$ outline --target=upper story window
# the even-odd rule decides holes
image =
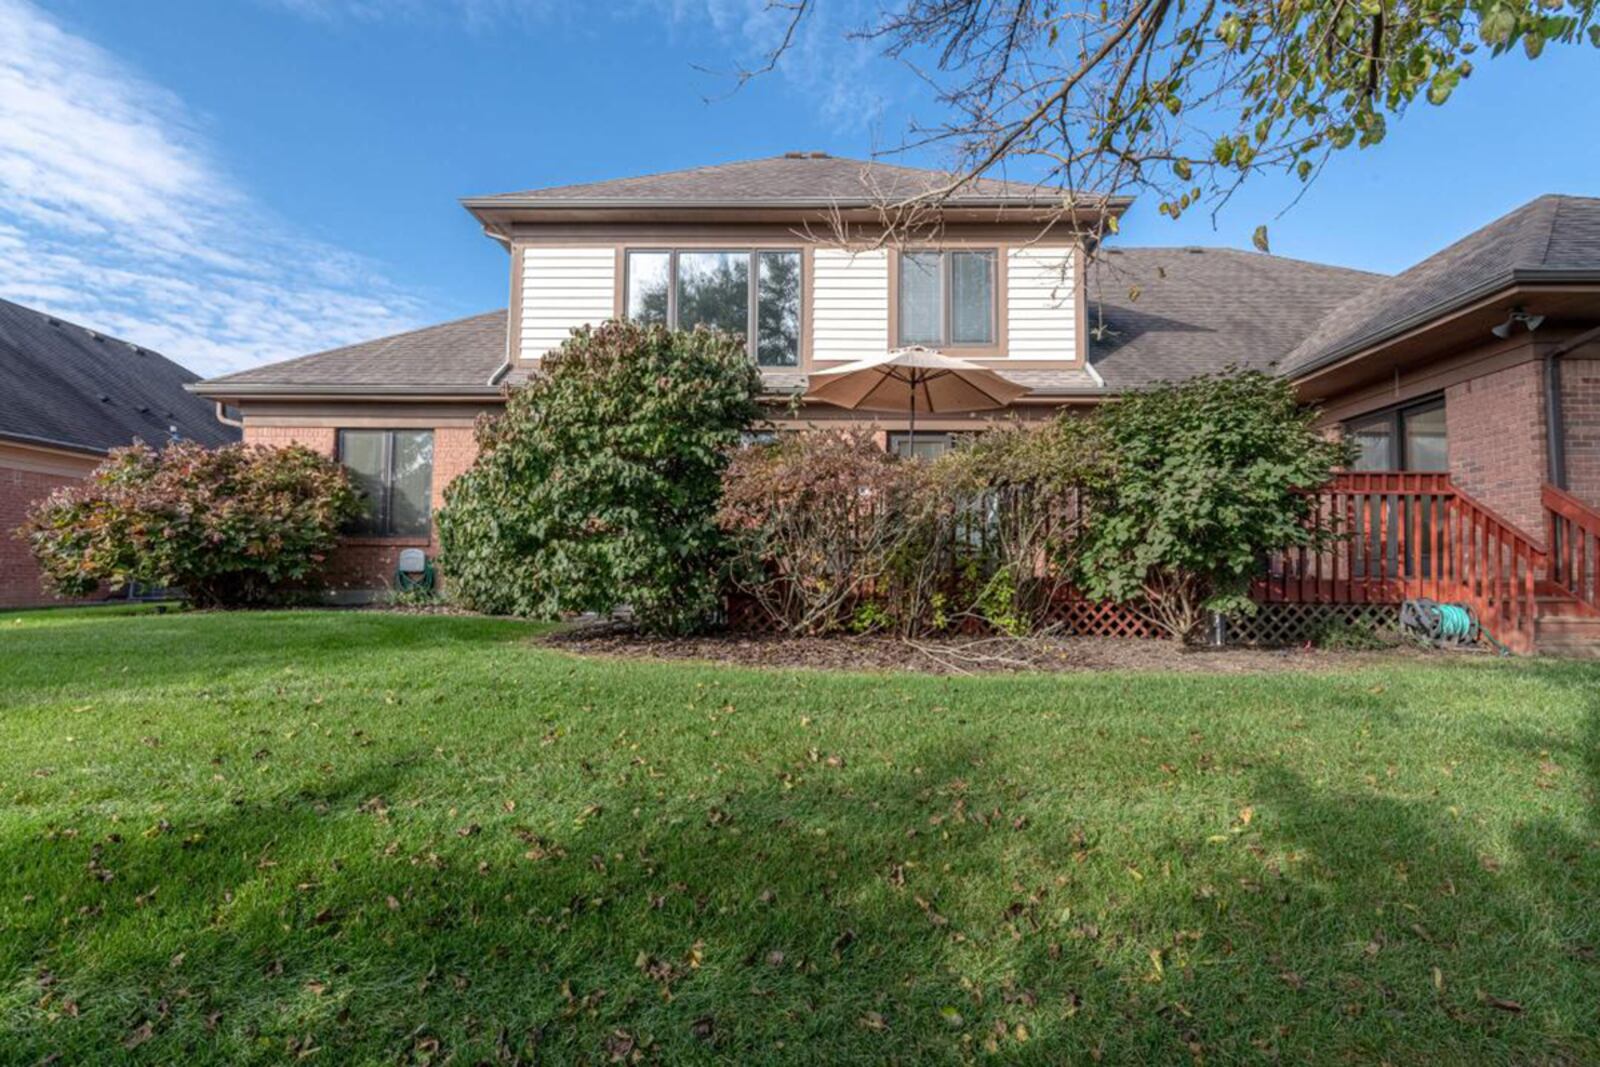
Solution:
[[[363,499],[365,513],[353,524],[350,532],[363,535],[427,537],[431,530],[430,507],[433,461],[433,432],[428,430],[339,430],[337,443],[338,455]]]
[[[756,364],[766,367],[791,367],[799,364],[802,268],[801,252],[793,250],[681,250],[628,251],[626,262],[626,314],[632,320],[688,329],[701,324],[745,336]]]
[[[992,250],[908,251],[899,254],[898,331],[897,345],[922,345],[935,348],[981,347],[994,344],[997,330],[996,251]]]

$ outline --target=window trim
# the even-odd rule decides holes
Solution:
[[[341,466],[345,465],[346,433],[374,433],[383,435],[383,467],[381,513],[373,531],[344,531],[346,539],[366,541],[406,541],[420,543],[430,542],[433,534],[434,492],[434,481],[437,441],[437,431],[430,427],[371,427],[357,426],[336,428],[334,458]],[[393,501],[395,438],[396,433],[425,433],[429,436],[430,452],[426,507],[428,518],[428,529],[424,532],[394,532],[393,527]]]
[[[949,253],[976,252],[991,254],[993,264],[990,309],[991,342],[981,343],[943,343],[927,346],[942,351],[951,351],[965,358],[1005,356],[1008,348],[1007,285],[1008,246],[1001,244],[977,243],[973,244],[913,245],[891,251],[889,258],[888,340],[890,348],[907,347],[901,336],[900,301],[902,286],[902,257],[907,254],[934,252],[941,254],[941,315],[943,336],[949,338],[952,307],[950,297],[952,275]]]
[[[1446,408],[1445,394],[1437,393],[1420,398],[1368,411],[1340,421],[1341,433],[1348,437],[1358,425],[1374,423],[1381,418],[1387,422],[1390,434],[1392,458],[1399,464],[1389,469],[1409,472],[1411,458],[1407,453],[1406,436],[1404,432],[1404,420],[1408,416]]]
[[[619,318],[629,319],[631,288],[631,257],[634,253],[668,255],[667,327],[677,329],[678,279],[678,262],[681,253],[743,254],[748,257],[748,285],[746,343],[748,357],[758,369],[779,372],[802,370],[807,364],[807,336],[808,280],[807,257],[803,247],[789,245],[744,245],[733,243],[725,245],[620,245],[621,274]],[[798,257],[800,273],[797,314],[797,333],[794,363],[762,365],[759,360],[759,333],[760,257],[762,253],[788,253]]]

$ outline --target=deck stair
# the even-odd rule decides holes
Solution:
[[[1553,486],[1544,486],[1542,500],[1546,523],[1542,542],[1458,487],[1445,472],[1344,472],[1314,494],[1310,522],[1316,529],[1339,532],[1322,552],[1296,550],[1273,557],[1256,595],[1266,603],[1395,604],[1415,597],[1468,605],[1487,633],[1512,651],[1600,658],[1600,511]]]

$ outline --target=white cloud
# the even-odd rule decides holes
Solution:
[[[102,48],[68,32],[27,0],[0,0],[0,295],[164,352],[202,374],[216,374],[416,326],[423,309],[418,297],[400,290],[358,257],[309,239],[269,215],[217,164],[183,101],[130,70]]]

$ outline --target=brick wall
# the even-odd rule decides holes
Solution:
[[[1600,507],[1600,359],[1580,359],[1566,358],[1561,363],[1561,382],[1563,393],[1563,415],[1566,437],[1566,458],[1569,490],[1582,501],[1593,507]]]
[[[1544,525],[1541,495],[1546,469],[1541,363],[1531,361],[1452,385],[1446,391],[1446,415],[1451,475],[1460,487],[1536,538],[1542,538]]]
[[[435,535],[427,538],[347,538],[332,555],[322,571],[326,587],[341,598],[360,599],[365,594],[391,589],[400,551],[409,547],[421,548],[433,559],[440,549]],[[444,488],[473,464],[477,451],[473,430],[465,425],[434,428],[434,460],[430,502],[435,511],[442,505]],[[247,443],[277,446],[298,443],[330,456],[335,455],[338,429],[330,427],[306,427],[250,426],[247,421],[243,436]]]
[[[58,488],[78,480],[70,475],[43,473],[0,465],[0,608],[25,607],[69,603],[47,593],[41,583],[41,574],[25,542],[15,537],[15,531],[22,523],[31,504]]]

